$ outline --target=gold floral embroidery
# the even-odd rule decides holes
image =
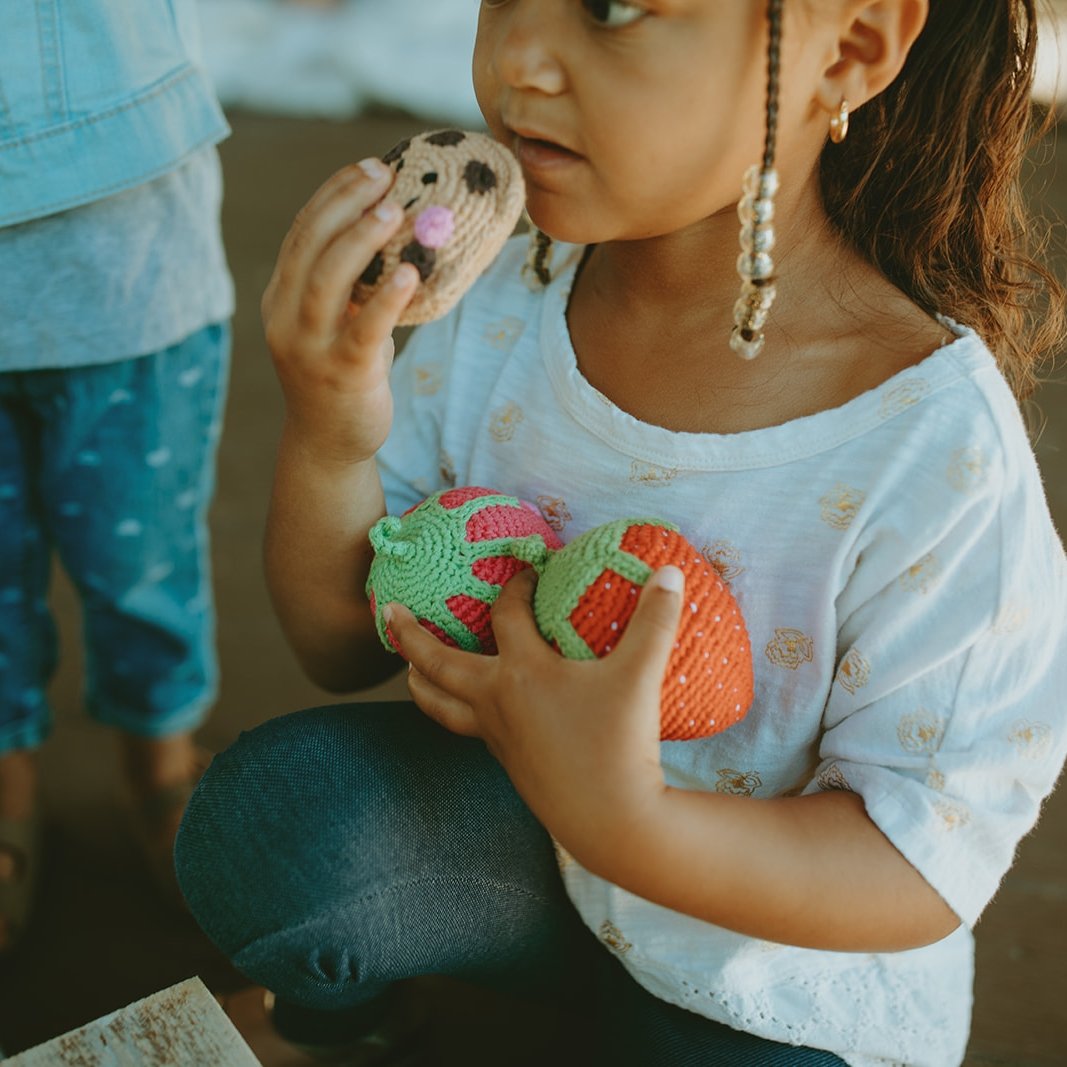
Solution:
[[[723,580],[728,583],[744,572],[741,553],[739,549],[731,543],[725,540],[719,540],[702,546],[701,553],[710,565],[716,569]]]
[[[775,631],[775,637],[766,647],[766,655],[772,664],[795,671],[801,664],[813,661],[813,641],[799,629],[779,628]]]
[[[946,724],[944,719],[920,707],[916,712],[902,716],[897,724],[897,735],[902,748],[907,752],[933,754],[938,750],[943,739]]]
[[[1024,720],[1019,720],[1014,723],[1008,739],[1025,758],[1037,761],[1047,756],[1052,744],[1052,728],[1046,723]]]
[[[995,620],[992,627],[992,633],[998,636],[1004,636],[1021,631],[1026,625],[1030,617],[1030,608],[1024,605],[1016,604],[1007,604],[1002,609]]]
[[[601,925],[599,931],[600,938],[616,955],[623,956],[633,948],[632,943],[627,940],[617,926],[606,918]]]
[[[907,379],[892,387],[886,392],[881,405],[881,414],[883,418],[889,418],[903,411],[919,402],[929,394],[931,388],[929,383],[922,379]]]
[[[513,316],[508,316],[487,325],[484,332],[484,339],[489,346],[499,351],[507,351],[514,347],[524,331],[526,325],[523,320]]]
[[[937,802],[934,807],[942,819],[945,826],[948,830],[955,830],[967,825],[971,819],[971,812],[965,805],[957,801],[945,799]]]
[[[927,774],[926,783],[927,787],[932,790],[938,792],[943,792],[946,784],[946,779],[944,774],[937,768],[931,767]]]
[[[837,483],[832,490],[820,499],[822,520],[832,527],[839,530],[848,530],[866,498],[866,493],[851,487],[844,483]]]
[[[730,768],[724,768],[717,771],[718,780],[715,784],[715,792],[722,794],[750,796],[762,785],[762,780],[759,774],[754,771],[743,772]]]
[[[524,420],[524,413],[518,405],[513,402],[507,405],[492,416],[489,428],[493,438],[500,443],[505,443],[512,440],[519,425]]]
[[[439,471],[442,481],[448,486],[455,486],[456,482],[456,474],[454,461],[449,453],[442,450],[439,457]]]
[[[564,500],[560,498],[554,498],[547,495],[541,495],[536,498],[537,505],[548,526],[557,532],[561,532],[573,518]]]
[[[941,566],[937,558],[932,554],[927,554],[911,566],[900,576],[899,581],[902,588],[909,592],[927,593],[936,583],[940,576]]]
[[[817,778],[817,783],[823,791],[851,791],[851,787],[839,765],[836,763],[832,763],[820,772]]]
[[[415,368],[415,391],[418,395],[431,396],[437,393],[443,384],[443,372],[441,364],[437,362],[431,362]]]
[[[988,465],[981,448],[973,446],[959,449],[952,454],[947,471],[948,482],[956,490],[962,492],[972,492],[982,487],[988,477]]]
[[[678,472],[676,468],[667,468],[652,464],[634,460],[631,465],[630,474],[630,480],[638,483],[655,486],[668,484],[676,477]]]
[[[869,661],[853,646],[842,661],[837,674],[837,681],[846,691],[852,694],[867,684],[870,678],[871,668]]]

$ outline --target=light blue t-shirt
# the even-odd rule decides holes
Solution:
[[[208,324],[231,317],[235,298],[218,223],[223,189],[218,151],[211,146],[201,149],[168,174],[88,205],[0,229],[0,371],[67,367],[110,362],[161,350]]]

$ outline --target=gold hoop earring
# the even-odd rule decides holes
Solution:
[[[829,134],[831,142],[835,144],[841,144],[846,139],[849,129],[850,114],[848,102],[843,98],[839,106],[837,113],[831,116],[829,126]]]

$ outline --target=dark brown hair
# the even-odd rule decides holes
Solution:
[[[985,339],[1020,401],[1032,393],[1040,366],[1064,343],[1065,290],[1043,261],[1049,227],[1039,227],[1027,207],[1022,176],[1027,154],[1038,134],[1031,97],[1036,41],[1035,0],[931,0],[928,20],[896,82],[852,116],[850,137],[841,145],[828,144],[821,159],[822,192],[831,221],[850,242],[918,305],[972,327]]]

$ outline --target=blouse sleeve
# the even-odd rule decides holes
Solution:
[[[390,436],[376,457],[389,514],[400,514],[447,484],[442,453],[442,433],[445,403],[453,361],[452,352],[456,337],[458,310],[453,310],[449,315],[415,329],[395,360],[391,375],[394,415]]]
[[[839,602],[838,669],[826,710],[818,774],[807,792],[837,788],[861,794],[870,818],[966,923],[973,926],[1011,864],[1018,842],[1036,823],[1042,801],[1053,788],[1067,753],[1067,594],[1063,548],[1053,526],[1031,453],[990,463],[976,454],[965,456],[936,501],[921,493],[897,513],[909,521],[891,523],[863,554]]]

